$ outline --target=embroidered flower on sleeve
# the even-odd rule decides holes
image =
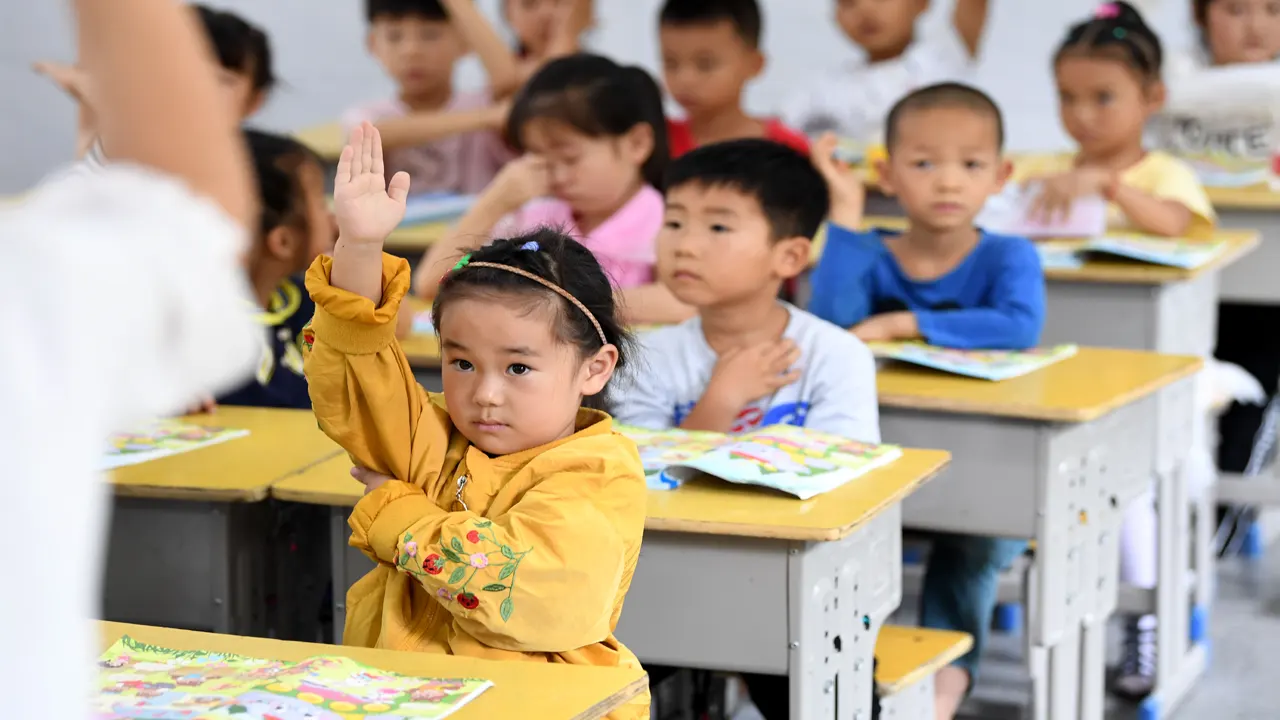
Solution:
[[[468,552],[459,536],[448,538],[442,536],[436,552],[432,552],[421,558],[420,567],[414,562],[419,556],[419,546],[411,533],[406,532],[401,540],[401,551],[396,564],[399,570],[420,579],[429,589],[441,583],[446,587],[437,587],[436,594],[446,602],[454,600],[465,610],[474,610],[480,605],[479,599],[469,588],[480,585],[480,592],[505,594],[498,607],[498,614],[506,623],[514,612],[514,589],[518,567],[533,548],[517,552],[486,530],[493,526],[490,520],[479,520],[474,523],[474,528],[463,535],[469,544],[482,546],[475,552]],[[448,577],[435,578],[451,567]],[[493,549],[484,550],[486,544]],[[486,576],[477,578],[482,572]]]
[[[487,567],[489,563],[487,555],[483,553],[475,553],[469,556],[469,564],[473,567],[480,569]]]
[[[457,602],[463,607],[469,610],[477,608],[479,604],[478,598],[474,595],[468,592],[457,594]]]

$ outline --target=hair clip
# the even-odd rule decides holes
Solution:
[[[443,284],[448,277],[454,273],[467,266],[470,262],[472,254],[468,253],[461,258],[450,271],[441,276],[439,283]]]
[[[523,251],[531,251],[536,252],[540,250],[539,242],[535,241],[528,241],[522,245],[519,249]]]
[[[1119,17],[1120,13],[1120,9],[1118,5],[1113,2],[1108,2],[1098,7],[1095,12],[1095,18],[1102,19],[1114,19]]]
[[[1118,40],[1124,40],[1127,36],[1127,31],[1123,28],[1116,28],[1112,30],[1112,35]]]

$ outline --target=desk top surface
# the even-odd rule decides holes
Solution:
[[[390,234],[383,245],[387,251],[398,253],[409,253],[424,252],[428,249],[437,241],[442,238],[451,226],[450,222],[430,222],[419,224],[399,227]]]
[[[585,719],[601,718],[643,692],[648,682],[643,670],[515,661],[497,661],[452,655],[401,652],[344,646],[336,646],[225,635],[107,622],[100,624],[103,650],[125,635],[148,644],[174,649],[224,652],[274,660],[297,661],[320,655],[343,656],[379,669],[417,677],[472,677],[490,680],[495,685],[456,713],[458,720],[488,718],[530,718],[542,720]]]
[[[1021,377],[997,382],[967,378],[904,364],[890,363],[876,374],[880,407],[1009,417],[1051,422],[1088,422],[1134,402],[1200,370],[1204,362],[1197,357],[1156,354],[1150,352],[1081,347],[1076,355]]]
[[[441,355],[439,341],[434,333],[412,333],[399,341],[411,367],[418,369],[439,369],[441,365]],[[409,296],[404,299],[403,309],[416,314],[430,311],[430,304],[414,296]]]
[[[648,491],[646,530],[814,541],[828,541],[842,538],[937,475],[949,462],[950,454],[943,451],[906,449],[900,459],[830,492],[805,501],[757,488],[736,485],[712,479],[696,479],[675,490],[652,490]],[[343,507],[353,506],[363,495],[363,487],[348,475],[352,464],[342,455],[273,485],[272,496],[282,500]]]
[[[306,145],[324,159],[337,162],[347,141],[347,135],[343,126],[340,122],[331,122],[297,130],[293,134],[296,139]]]
[[[1206,190],[1211,202],[1218,211],[1258,210],[1267,211],[1280,211],[1280,191],[1261,187],[1235,188],[1218,188],[1210,187]]]
[[[341,449],[322,433],[311,411],[236,407],[220,407],[215,413],[186,416],[181,421],[200,425],[249,430],[249,435],[207,447],[114,470],[110,476],[117,496],[227,502],[253,502],[265,499],[273,482],[339,453]]]
[[[909,627],[886,626],[881,629],[876,642],[875,653],[877,662],[875,680],[883,695],[893,695],[933,674],[967,652],[973,646],[973,638],[967,633]]]

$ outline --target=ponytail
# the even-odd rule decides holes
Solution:
[[[1163,62],[1163,50],[1158,36],[1145,21],[1140,13],[1129,2],[1119,1],[1106,3],[1098,7],[1093,17],[1070,28],[1054,59],[1055,63],[1067,56],[1081,54],[1091,56],[1111,57],[1125,63],[1146,82],[1160,81]]]

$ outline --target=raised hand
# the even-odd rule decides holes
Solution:
[[[865,205],[865,189],[861,175],[847,164],[835,157],[838,140],[834,134],[826,133],[812,145],[811,161],[827,183],[831,202],[830,219],[836,224],[854,230],[861,224]]]
[[[355,129],[339,160],[335,181],[334,202],[341,241],[348,243],[381,245],[403,219],[410,186],[410,176],[404,172],[396,173],[388,185],[385,178],[382,142],[379,132],[372,124],[365,122]]]

